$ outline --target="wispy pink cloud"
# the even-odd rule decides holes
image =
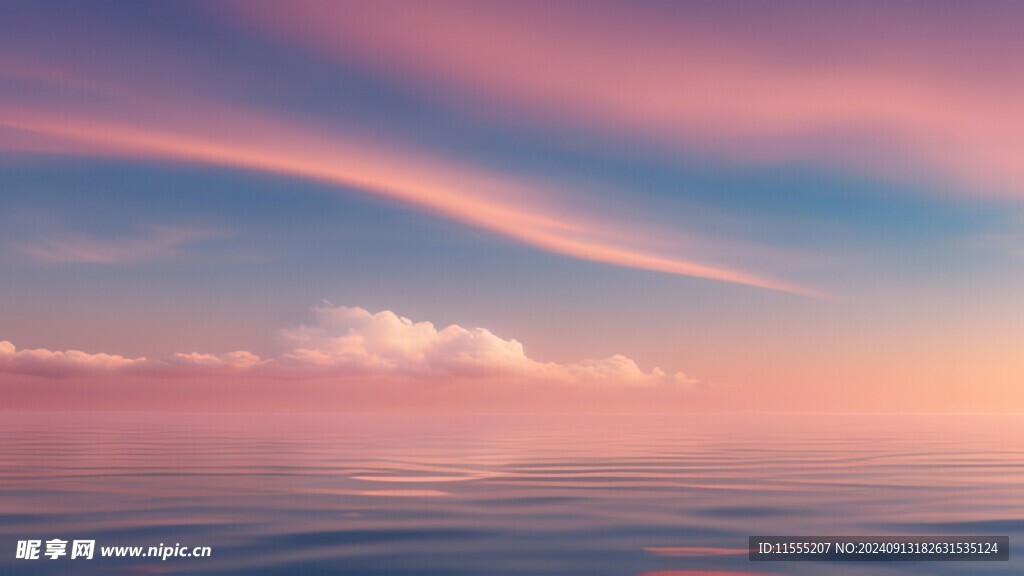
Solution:
[[[234,2],[233,18],[279,38],[372,71],[458,108],[499,121],[577,126],[592,131],[711,152],[745,161],[817,160],[886,177],[917,178],[972,194],[1024,196],[1024,118],[1019,103],[1024,100],[1024,77],[1016,60],[1024,45],[1012,23],[1022,14],[1006,3],[1011,15],[960,8],[930,11],[907,4],[801,4],[801,10],[773,10],[744,3],[724,3],[721,7],[579,4],[567,2],[437,2],[427,5],[403,2],[361,3],[301,0],[284,5],[276,2]]]
[[[177,256],[180,249],[194,243],[221,236],[223,232],[207,228],[155,225],[144,226],[137,233],[115,237],[99,237],[82,233],[54,231],[31,242],[22,243],[19,247],[22,253],[32,258],[43,262],[62,263],[121,264]]]
[[[262,111],[183,96],[170,100],[159,95],[124,95],[112,90],[113,96],[84,106],[72,100],[58,110],[49,105],[16,99],[5,103],[0,113],[0,150],[199,163],[285,175],[334,184],[405,203],[426,211],[480,228],[537,248],[579,259],[627,267],[709,279],[805,295],[821,295],[817,290],[767,275],[702,260],[699,240],[638,223],[628,223],[599,213],[582,202],[566,203],[567,193],[554,184],[488,170],[407,145],[315,126]],[[109,250],[97,250],[95,255],[80,254],[85,257],[110,257]],[[43,255],[72,252],[59,246]]]

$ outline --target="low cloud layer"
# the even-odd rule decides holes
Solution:
[[[114,373],[145,365],[149,362],[144,358],[131,359],[122,356],[102,353],[92,354],[76,350],[56,351],[45,349],[27,349],[19,350],[10,341],[0,341],[0,372],[53,378]]]
[[[681,373],[671,375],[658,368],[645,372],[631,359],[621,355],[572,363],[541,362],[527,356],[521,343],[514,339],[504,339],[483,328],[466,329],[455,324],[439,329],[429,322],[415,322],[387,310],[375,314],[358,307],[316,307],[313,323],[281,331],[284,350],[275,357],[265,359],[245,350],[221,354],[191,352],[158,359],[133,358],[103,353],[89,353],[76,350],[18,349],[10,341],[0,341],[0,372],[47,378],[61,378],[127,375],[169,378],[221,375],[240,375],[273,379],[282,378],[451,382],[477,381],[522,382],[623,387],[680,386],[696,382]]]

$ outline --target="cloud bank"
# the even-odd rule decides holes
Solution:
[[[388,310],[373,313],[358,307],[315,307],[313,323],[281,331],[284,350],[275,357],[265,359],[247,350],[220,354],[192,352],[159,359],[133,358],[104,353],[89,353],[77,350],[19,349],[10,341],[0,341],[0,373],[52,378],[133,376],[141,378],[190,378],[200,376],[240,376],[265,379],[299,379],[379,382],[384,381],[464,383],[510,382],[612,387],[643,387],[688,385],[696,383],[681,372],[671,375],[658,368],[645,372],[631,359],[622,355],[573,363],[542,362],[526,355],[523,345],[515,339],[504,339],[484,328],[465,328],[455,324],[439,329],[429,322],[415,322]]]

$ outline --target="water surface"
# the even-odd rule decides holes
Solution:
[[[933,417],[738,415],[716,416],[437,416],[94,414],[4,414],[0,423],[0,574],[378,575],[508,575],[887,574],[1020,574],[1024,569],[1014,546],[1024,535],[1024,418],[1005,416]],[[751,563],[745,555],[748,535],[802,535],[998,534],[1011,536],[1011,561],[983,563]],[[211,546],[210,558],[14,559],[17,539],[95,539],[98,546]]]

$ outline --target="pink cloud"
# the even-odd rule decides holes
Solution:
[[[53,232],[33,242],[20,245],[21,252],[32,258],[43,262],[64,263],[120,264],[175,256],[179,250],[191,244],[219,236],[224,233],[210,229],[160,225],[150,225],[142,228],[140,233],[111,238],[102,238],[79,233]]]
[[[934,185],[952,180],[970,194],[1024,195],[1024,119],[1018,102],[1024,101],[1024,79],[1014,57],[1024,48],[1012,23],[1021,18],[1015,7],[1006,14],[973,10],[927,11],[890,3],[857,5],[801,4],[801,10],[767,10],[745,3],[727,4],[717,11],[694,6],[666,11],[657,7],[547,2],[435,2],[428,6],[401,2],[352,3],[315,0],[301,0],[284,5],[273,2],[237,2],[231,17],[272,35],[390,78],[456,108],[503,122],[571,125],[591,131],[685,149],[700,149],[747,161],[817,160],[886,177],[916,177]]]
[[[215,368],[248,369],[260,366],[263,362],[259,356],[247,351],[236,351],[219,355],[207,353],[178,353],[166,362],[169,366],[192,368],[210,367]]]
[[[0,341],[0,374],[4,373],[49,378],[74,378],[123,375],[147,377],[190,377],[201,375],[222,374],[229,371],[247,370],[259,366],[262,362],[258,356],[246,351],[238,351],[220,355],[201,353],[176,354],[166,359],[149,359],[145,357],[130,358],[115,354],[93,353],[76,350],[55,351],[42,348],[32,349],[18,349],[11,341]]]
[[[429,322],[415,322],[389,311],[372,313],[360,308],[339,307],[314,308],[315,320],[312,324],[281,331],[286,349],[274,358],[265,359],[245,350],[225,354],[179,353],[164,359],[131,358],[103,353],[88,353],[76,350],[18,349],[10,341],[0,341],[0,373],[56,378],[123,375],[141,378],[192,378],[218,375],[276,380],[306,379],[340,381],[359,380],[417,382],[520,382],[562,385],[620,387],[685,386],[696,382],[681,373],[670,375],[657,368],[644,372],[633,360],[621,355],[575,363],[542,362],[528,357],[518,340],[501,338],[484,328],[467,329],[455,324],[439,329]]]
[[[132,358],[102,353],[92,354],[76,350],[54,351],[43,349],[32,349],[18,350],[10,341],[0,341],[0,373],[22,374],[50,378],[112,374],[147,365],[149,361],[144,357]]]
[[[728,245],[725,241],[694,237],[604,215],[583,196],[550,183],[485,169],[402,143],[299,121],[238,105],[206,101],[192,94],[170,98],[165,94],[130,93],[112,89],[100,97],[67,100],[60,108],[23,98],[0,98],[0,150],[199,163],[270,173],[328,183],[411,205],[428,212],[482,229],[536,248],[574,258],[626,267],[709,279],[805,295],[821,295],[816,290],[764,274],[706,261],[714,251],[701,249],[701,245]],[[121,248],[103,245],[76,247],[61,243],[32,249],[40,257],[104,260],[135,257]],[[79,83],[68,81],[62,88],[73,91]],[[64,83],[63,74],[52,80]],[[102,83],[96,78],[89,86]]]
[[[315,324],[284,331],[284,337],[291,347],[277,361],[278,367],[317,368],[325,372],[339,371],[345,373],[384,375],[426,379],[490,379],[527,380],[574,384],[627,386],[669,384],[691,384],[695,382],[681,373],[672,376],[657,368],[645,373],[633,360],[620,355],[568,364],[538,361],[527,356],[522,344],[514,339],[503,339],[484,328],[465,328],[455,324],[439,329],[429,322],[415,322],[389,311],[373,313],[357,307],[323,307],[315,309]]]

